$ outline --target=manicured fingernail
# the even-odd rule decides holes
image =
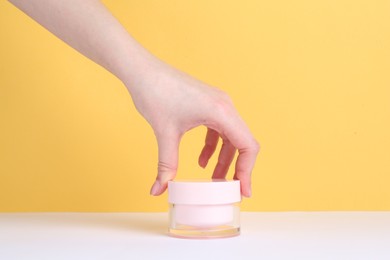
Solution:
[[[160,186],[161,187],[159,182],[156,180],[151,189],[150,194],[154,196],[157,196],[160,190]]]

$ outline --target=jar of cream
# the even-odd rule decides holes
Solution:
[[[236,180],[213,179],[211,180],[176,180],[168,182],[169,219],[170,219],[169,233],[175,237],[188,238],[212,238],[229,237],[239,235],[240,231],[240,220],[239,222],[241,196],[240,189],[240,182]]]

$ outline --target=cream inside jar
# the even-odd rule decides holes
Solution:
[[[237,180],[229,180],[219,179],[205,180],[201,179],[199,180],[176,180],[168,182],[168,195],[170,220],[169,233],[174,236],[185,238],[210,238],[227,237],[239,235],[240,231],[240,224],[239,219],[241,195],[240,192],[240,182]]]

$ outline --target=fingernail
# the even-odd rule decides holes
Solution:
[[[203,162],[200,166],[204,169],[205,169],[208,163],[207,161],[205,162]]]
[[[249,198],[252,196],[252,192],[251,189],[249,189],[247,195],[248,199]]]
[[[158,195],[160,188],[160,183],[156,180],[153,185],[150,192],[151,195],[156,196]]]
[[[246,198],[250,198],[252,195],[252,193],[251,188],[249,188],[244,195]]]
[[[200,159],[199,161],[199,165],[203,168],[205,168],[207,166],[208,162],[208,159],[207,161]]]

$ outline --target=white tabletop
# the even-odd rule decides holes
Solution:
[[[287,212],[285,213],[242,213],[241,227],[242,231],[241,236],[230,238],[206,240],[180,239],[167,236],[167,213],[7,213],[0,214],[0,260],[15,259],[49,259],[53,260],[64,259],[200,259],[341,259],[390,259],[390,212]]]

